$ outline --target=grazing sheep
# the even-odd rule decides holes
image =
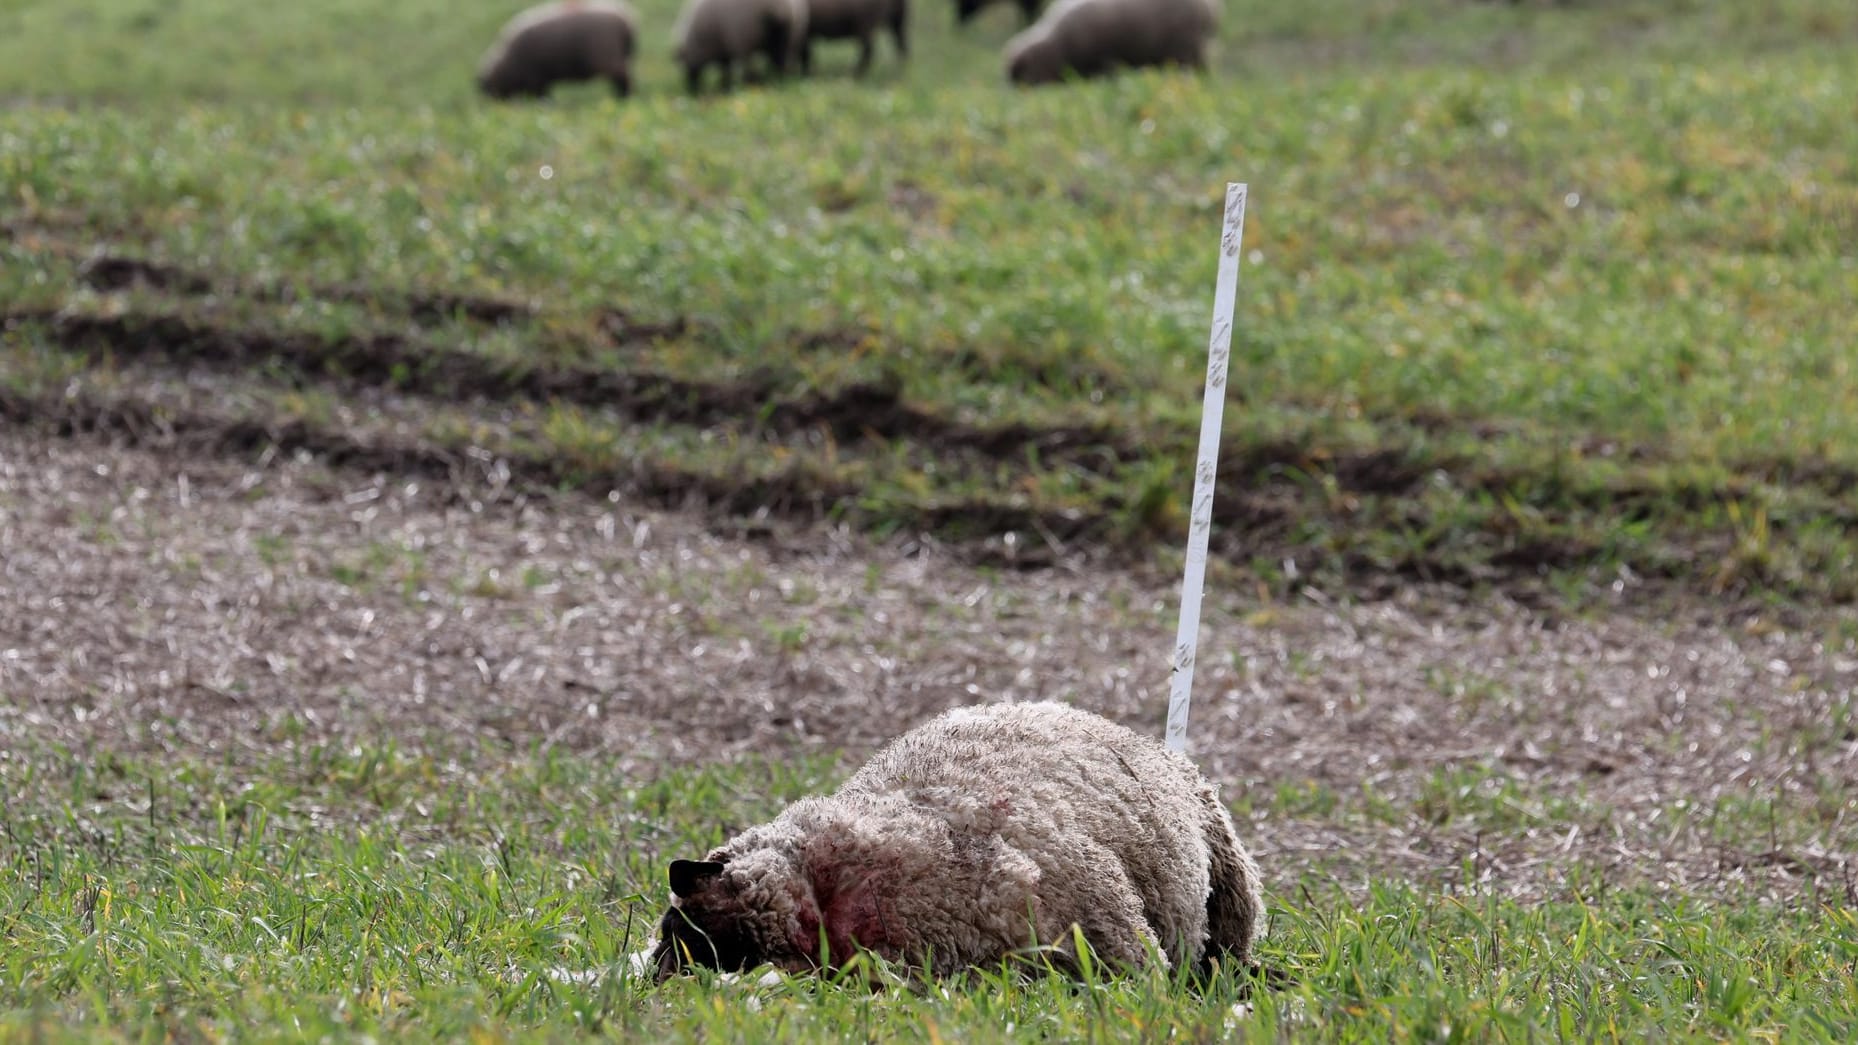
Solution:
[[[800,65],[803,72],[810,72],[812,43],[821,39],[857,39],[860,45],[860,52],[854,74],[862,76],[868,71],[874,57],[876,33],[882,27],[889,28],[900,61],[907,57],[906,23],[907,19],[907,0],[807,0],[806,40],[800,53]]]
[[[806,0],[690,0],[680,17],[675,33],[678,42],[675,55],[685,70],[688,90],[694,95],[700,91],[704,69],[713,64],[719,67],[722,89],[732,89],[738,63],[745,69],[754,54],[763,53],[775,75],[784,75],[799,56],[806,39],[807,11]]]
[[[956,21],[958,25],[966,24],[983,9],[1002,0],[956,0]],[[1023,24],[1030,25],[1037,16],[1045,0],[1013,0],[1022,11]]]
[[[1105,75],[1121,67],[1172,64],[1204,69],[1206,47],[1218,26],[1217,0],[1059,0],[1039,21],[1010,40],[1005,49],[1008,77],[1018,85],[1057,82],[1070,73],[1086,77]]]
[[[860,947],[937,975],[998,962],[1037,946],[1058,965],[1075,970],[1074,923],[1099,959],[1123,968],[1143,966],[1157,946],[1162,965],[1207,969],[1215,959],[1246,963],[1263,914],[1258,869],[1240,842],[1216,791],[1187,759],[1149,738],[1088,712],[1050,702],[988,705],[951,711],[895,739],[832,795],[798,800],[770,823],[747,829],[697,861],[673,860],[668,871],[673,897],[651,957],[660,982],[692,963],[735,972],[767,962],[792,973],[839,965]]]
[[[630,66],[636,45],[636,18],[631,8],[618,0],[560,0],[528,9],[511,19],[478,65],[477,85],[490,98],[545,97],[556,83],[601,79],[608,80],[619,97],[629,96],[632,85]]]

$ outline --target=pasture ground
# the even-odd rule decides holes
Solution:
[[[623,106],[583,89],[546,106],[490,107],[471,99],[467,76],[500,4],[11,3],[0,15],[0,1037],[29,1040],[407,1037],[1006,1040],[1275,1034],[1354,1040],[1663,1036],[1850,1040],[1858,1030],[1857,640],[1858,256],[1858,10],[1835,0],[1549,5],[1229,1],[1217,70],[1015,94],[997,82],[1006,11],[958,35],[939,5],[918,1],[913,63],[717,99],[679,98],[662,39],[675,4],[649,0],[643,94]],[[1219,198],[1228,176],[1254,184],[1192,752],[1225,793],[1268,875],[1272,918],[1262,957],[1288,984],[978,980],[919,992],[806,982],[638,981],[624,972],[663,899],[663,864],[836,779],[881,741],[940,708],[973,700],[1063,698],[1159,733]]]

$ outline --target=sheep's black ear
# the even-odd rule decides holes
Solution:
[[[677,897],[690,897],[699,890],[704,880],[720,874],[725,866],[721,862],[674,860],[669,867],[669,880],[672,891]]]

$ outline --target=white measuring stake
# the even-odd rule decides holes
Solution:
[[[1171,686],[1165,737],[1168,750],[1185,751],[1205,573],[1212,522],[1212,509],[1238,279],[1247,190],[1246,183],[1227,183],[1203,409],[1192,502],[1179,625],[1170,678]]]

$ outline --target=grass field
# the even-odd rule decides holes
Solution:
[[[1301,980],[1295,988],[1251,993],[1226,979],[1197,992],[1154,976],[1078,986],[989,975],[954,989],[871,994],[853,972],[844,984],[681,981],[659,988],[619,975],[656,911],[639,886],[657,876],[653,855],[716,841],[694,824],[761,817],[831,778],[822,764],[677,771],[643,784],[562,757],[502,756],[492,777],[463,772],[446,758],[382,749],[342,753],[314,750],[237,775],[194,764],[111,762],[49,785],[24,774],[6,782],[34,796],[28,811],[8,810],[7,958],[0,965],[1,1032],[56,1041],[85,1025],[197,1039],[240,1028],[264,1038],[367,1034],[456,1040],[472,1033],[742,1040],[877,1037],[905,1040],[1216,1040],[1232,1033],[1373,1039],[1578,1039],[1667,1033],[1847,1041],[1854,1028],[1858,923],[1843,897],[1825,907],[1720,907],[1638,886],[1532,904],[1485,893],[1467,879],[1460,894],[1378,882],[1357,903],[1327,887],[1297,892],[1275,911],[1270,957]]]
[[[1842,1040],[1858,1035],[1854,703],[1858,575],[1858,9],[1845,0],[1476,3],[1469,0],[1228,0],[1213,71],[1011,91],[998,57],[1018,18],[1005,6],[958,30],[948,0],[916,0],[912,60],[849,79],[850,48],[826,47],[820,78],[691,100],[669,58],[674,0],[645,0],[639,94],[622,103],[587,85],[539,105],[493,106],[473,96],[469,74],[510,3],[0,0],[0,794],[0,1039],[379,1036],[991,1039],[1271,1035],[1357,1040],[1647,1037]],[[989,982],[915,994],[796,982],[641,984],[623,972],[663,897],[662,866],[820,786],[930,709],[977,699],[1060,695],[1154,729],[1197,420],[1219,206],[1228,179],[1252,185],[1215,530],[1216,575],[1197,749],[1265,861],[1274,912],[1263,956],[1291,985]]]

